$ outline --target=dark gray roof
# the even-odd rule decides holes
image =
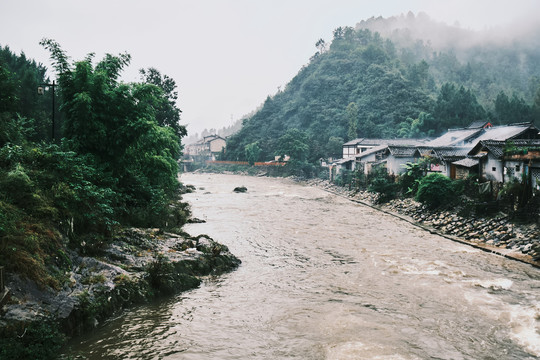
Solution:
[[[467,128],[470,129],[479,129],[483,128],[487,126],[491,126],[491,123],[485,120],[478,120],[480,121],[475,121],[470,124]]]
[[[416,152],[417,148],[416,146],[401,146],[391,145],[387,147],[390,153],[390,154],[396,157],[410,157],[414,156],[415,152]]]
[[[385,149],[389,146],[386,145],[382,145],[380,146],[376,146],[358,154],[357,154],[353,156],[357,159],[360,159],[369,155],[376,153]]]
[[[344,146],[351,146],[356,145],[362,141],[364,139],[362,138],[356,138],[358,139],[354,139],[347,142],[342,145]]]
[[[437,138],[430,141],[426,143],[427,146],[436,147],[450,146],[457,145],[461,143],[464,143],[470,139],[479,136],[483,130],[481,129],[449,129],[448,132]]]
[[[528,123],[520,123],[518,124],[511,124],[504,126],[498,126],[485,129],[483,133],[476,139],[476,141],[489,140],[500,140],[502,141],[511,139],[517,137],[525,132],[531,128],[532,124]]]
[[[392,145],[399,145],[406,146],[404,145],[410,146],[421,145],[427,141],[424,139],[406,139],[402,138],[396,139],[374,139],[362,138],[358,138],[345,143],[344,142],[344,146],[348,146],[363,145],[369,146]]]
[[[469,153],[471,155],[475,155],[479,153],[479,152],[483,150],[487,151],[492,154],[496,158],[502,158],[503,154],[504,147],[506,142],[498,140],[483,140],[478,143]]]
[[[476,158],[470,158],[469,157],[453,162],[452,163],[452,164],[469,168],[476,166],[479,164],[479,160]]]
[[[430,156],[446,161],[453,161],[461,159],[466,157],[471,150],[471,146],[463,147],[459,147],[447,146],[445,147],[417,147],[418,150],[422,156]]]
[[[504,154],[504,148],[508,145],[512,145],[518,147],[533,147],[540,146],[540,139],[512,139],[507,141],[497,140],[483,140],[478,143],[468,154],[478,156],[478,153],[484,150],[492,154],[496,158],[501,159]]]

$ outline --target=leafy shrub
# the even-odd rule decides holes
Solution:
[[[400,176],[399,183],[403,194],[414,196],[417,192],[420,179],[424,176],[425,172],[425,165],[419,162],[415,163],[409,162],[405,164],[406,171]]]
[[[431,173],[420,180],[417,193],[416,194],[416,200],[426,205],[432,209],[436,208],[442,205],[451,204],[458,194],[456,187],[451,179],[444,175],[439,173]]]
[[[52,320],[48,319],[42,319],[33,322],[21,329],[12,329],[8,330],[4,329],[5,334],[0,333],[0,359],[56,359],[59,351],[66,342],[66,337],[60,332],[58,324]]]
[[[387,173],[387,169],[384,167],[376,167],[370,174],[368,178],[368,191],[379,194],[377,201],[379,203],[384,203],[389,201],[395,198],[399,191],[399,184],[397,184],[391,176]]]

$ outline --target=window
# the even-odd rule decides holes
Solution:
[[[495,172],[496,171],[496,167],[492,167],[492,171]]]
[[[515,167],[515,171],[518,172],[520,171],[520,165],[516,165]]]

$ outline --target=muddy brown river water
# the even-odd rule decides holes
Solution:
[[[429,233],[391,216],[314,188],[302,186],[285,179],[246,177],[235,175],[183,174],[181,178],[184,183],[196,186],[197,192],[185,196],[197,218],[205,219],[206,223],[187,225],[186,230],[192,234],[206,234],[229,247],[243,262],[239,269],[219,277],[208,277],[201,287],[169,299],[131,309],[90,334],[71,342],[72,351],[89,359],[536,359],[540,357],[540,269],[469,247]],[[248,193],[233,193],[234,186],[247,186]]]

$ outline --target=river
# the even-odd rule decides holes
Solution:
[[[198,190],[184,197],[192,206],[194,216],[207,222],[185,226],[190,234],[207,234],[227,247],[244,262],[236,271],[217,277],[206,277],[201,287],[169,299],[131,309],[90,334],[71,342],[72,351],[90,359],[474,359],[537,359],[540,355],[540,269],[463,245],[429,233],[394,217],[315,188],[308,187],[283,179],[188,173],[181,176],[183,183],[195,185]],[[234,186],[247,186],[247,193],[233,193]]]

